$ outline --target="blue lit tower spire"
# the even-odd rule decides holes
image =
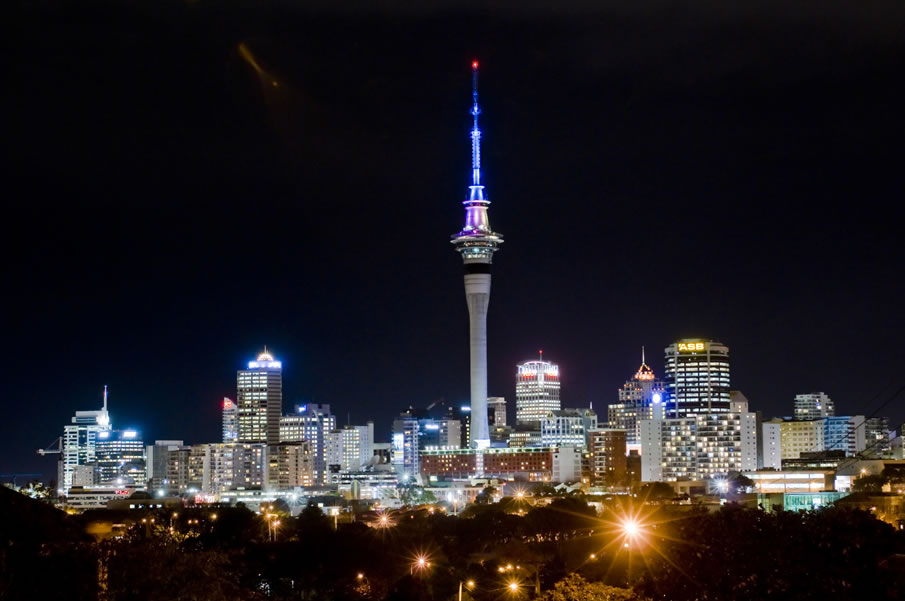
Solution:
[[[479,108],[477,87],[478,73],[478,64],[476,60],[472,63],[473,75],[473,102],[471,112],[474,121],[471,133],[472,155],[472,181],[465,202],[465,224],[462,230],[453,236],[451,241],[463,258],[465,270],[465,289],[470,321],[471,431],[471,447],[476,448],[488,448],[490,443],[487,406],[487,346],[486,323],[490,294],[492,257],[503,241],[501,235],[492,231],[489,224],[488,209],[490,202],[484,197],[484,187],[481,182],[481,160],[480,153],[481,133],[478,123]]]

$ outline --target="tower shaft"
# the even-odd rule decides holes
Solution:
[[[487,315],[490,297],[491,277],[490,273],[467,273],[464,277],[467,304],[469,313],[471,422],[471,447],[476,448],[487,448],[490,443],[487,402],[488,393],[487,380]]]

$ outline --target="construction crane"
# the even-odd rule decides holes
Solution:
[[[47,454],[58,454],[62,453],[62,449],[63,445],[62,436],[60,436],[44,448],[36,450],[37,454],[38,454],[43,456]]]

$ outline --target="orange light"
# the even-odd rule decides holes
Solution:
[[[478,61],[473,61],[472,65],[473,69],[477,69],[478,67]]]

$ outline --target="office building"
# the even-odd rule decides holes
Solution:
[[[121,486],[126,485],[132,485],[138,488],[144,488],[146,484],[147,470],[146,464],[145,449],[140,433],[134,430],[105,430],[98,433],[96,449],[96,484]]]
[[[665,377],[667,393],[666,415],[670,418],[701,414],[728,413],[730,409],[730,365],[727,347],[719,342],[700,339],[683,339],[665,348]]]
[[[294,442],[267,446],[267,457],[268,471],[266,488],[270,490],[286,490],[314,485],[314,456],[309,442]]]
[[[577,482],[582,479],[582,465],[583,447],[578,447],[570,445],[564,445],[553,449],[551,461],[551,481],[555,483],[562,483]]]
[[[328,475],[332,476],[343,472],[358,471],[371,463],[373,455],[373,422],[369,422],[364,426],[356,426],[348,425],[341,429],[335,430],[328,434],[327,455]],[[456,432],[457,442],[458,444],[458,432]],[[330,481],[335,481],[335,476]]]
[[[61,458],[58,463],[59,467],[58,480],[61,494],[66,494],[72,486],[77,484],[86,485],[93,484],[96,459],[96,447],[99,433],[108,431],[112,428],[111,421],[107,408],[107,388],[105,385],[103,396],[103,407],[99,410],[77,411],[69,424],[64,426],[64,430],[60,443]],[[90,473],[90,481],[85,477]]]
[[[146,445],[145,452],[147,471],[147,487],[149,491],[153,491],[165,490],[167,477],[168,453],[181,447],[184,446],[184,442],[179,440],[156,440],[153,445]]]
[[[608,428],[596,428],[589,431],[589,470],[591,482],[596,485],[620,486],[626,483],[627,469],[626,449],[627,441],[627,433],[624,429]]]
[[[835,416],[835,409],[833,401],[829,396],[822,392],[814,392],[816,393],[800,394],[796,395],[794,399],[794,418],[797,420],[814,420]]]
[[[506,402],[504,397],[488,397],[488,412],[489,422],[491,426],[507,426],[506,406]]]
[[[218,495],[224,492],[237,489],[261,489],[266,485],[268,475],[267,446],[263,444],[239,443],[229,444],[225,443],[196,445],[204,448],[204,466],[201,492],[208,495]]]
[[[393,452],[393,464],[401,478],[416,478],[420,473],[420,460],[421,452],[427,450],[452,450],[461,448],[461,423],[457,419],[446,417],[437,419],[428,416],[427,411],[417,410],[410,408],[402,413],[394,420],[392,428]]]
[[[299,442],[306,441],[310,443],[314,458],[315,484],[325,484],[327,480],[327,447],[329,433],[336,430],[336,417],[331,413],[330,404],[296,404],[294,413],[282,416],[279,422],[280,442]]]
[[[222,438],[221,442],[226,443],[233,443],[238,442],[238,404],[225,396],[222,402]]]
[[[258,355],[257,359],[248,363],[248,368],[237,372],[237,442],[255,444],[263,443],[276,445],[280,440],[280,419],[282,411],[282,364],[266,351]]]
[[[823,420],[817,420],[801,421],[776,419],[771,422],[778,424],[780,429],[781,459],[798,459],[802,453],[810,453],[825,450],[825,430]]]
[[[587,447],[587,433],[591,430],[597,428],[597,415],[592,409],[565,409],[561,410],[548,412],[541,421],[541,445],[546,446],[558,446],[569,445],[579,447]]]
[[[530,360],[517,365],[516,382],[516,424],[538,427],[542,419],[551,411],[557,411],[561,409],[560,396],[560,377],[558,365],[543,360],[541,352],[539,360]]]
[[[610,427],[625,430],[627,443],[631,447],[640,447],[640,420],[645,419],[653,419],[653,411],[663,411],[664,403],[666,396],[666,386],[664,381],[656,379],[654,372],[645,362],[644,350],[642,348],[642,364],[631,379],[627,381],[618,391],[618,403],[608,404],[607,418]]]
[[[490,446],[489,424],[487,418],[487,329],[486,325],[491,285],[491,265],[493,256],[503,242],[502,236],[492,231],[489,221],[488,210],[490,202],[485,196],[481,176],[481,132],[478,126],[479,109],[477,87],[478,70],[476,61],[473,65],[473,91],[471,143],[472,175],[467,197],[463,203],[466,213],[464,227],[451,240],[463,260],[465,271],[464,279],[469,318],[471,411],[472,417],[470,447],[475,448],[486,448]]]

